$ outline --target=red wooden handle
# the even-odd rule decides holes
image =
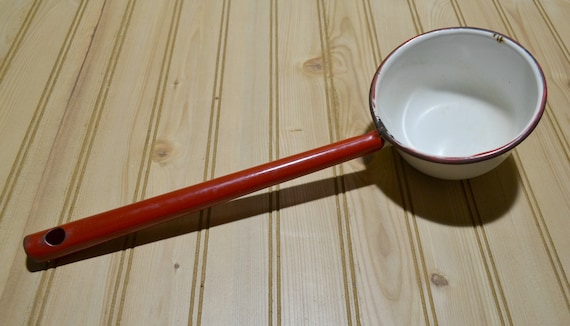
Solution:
[[[29,235],[24,238],[24,249],[29,257],[39,262],[52,260],[140,230],[172,219],[178,216],[203,209],[276,184],[335,165],[372,152],[381,149],[385,143],[375,130],[364,135],[345,140],[228,175],[118,208]]]

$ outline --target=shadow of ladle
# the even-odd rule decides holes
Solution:
[[[411,168],[392,150],[383,150],[362,157],[361,161],[365,168],[359,171],[300,184],[265,193],[259,193],[239,198],[218,206],[211,213],[204,211],[190,213],[152,227],[96,245],[87,249],[47,262],[39,262],[27,257],[26,266],[31,273],[69,264],[164,240],[214,227],[236,222],[270,212],[275,209],[281,210],[301,204],[308,203],[339,194],[339,190],[334,186],[338,177],[342,179],[342,193],[346,194],[366,187],[373,186],[384,194],[387,199],[420,218],[455,227],[471,227],[491,223],[503,216],[513,204],[518,192],[517,167],[512,158],[508,159],[496,169],[485,175],[469,180],[442,180],[425,175]],[[465,187],[473,188],[472,196],[477,207],[483,202],[484,208],[478,210],[478,215],[468,214],[458,215],[456,209],[448,205],[450,200],[445,194]],[[378,211],[364,220],[367,225],[376,225],[376,219],[388,213]],[[289,198],[289,200],[280,200],[277,208],[270,205],[272,197]],[[411,207],[407,207],[402,196],[411,196]]]

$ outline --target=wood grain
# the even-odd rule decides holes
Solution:
[[[426,0],[282,1],[223,0],[219,1],[42,1],[0,1],[0,140],[3,163],[0,168],[0,325],[161,324],[249,325],[314,324],[337,325],[500,325],[510,324],[570,325],[569,239],[570,223],[570,51],[567,0],[511,1]],[[496,30],[516,39],[534,54],[546,73],[549,95],[545,115],[534,133],[500,167],[482,177],[460,181],[441,181],[424,175],[407,165],[391,148],[93,248],[85,252],[44,265],[27,261],[20,242],[25,234],[366,132],[372,128],[368,110],[368,86],[378,64],[399,44],[419,33],[447,26],[475,26]]]

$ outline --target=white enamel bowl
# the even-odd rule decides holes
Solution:
[[[419,170],[435,177],[447,179],[464,179],[484,174],[497,166],[507,157],[511,150],[529,135],[537,124],[544,110],[546,99],[546,85],[544,76],[539,65],[532,55],[514,40],[492,31],[474,28],[447,28],[426,33],[409,40],[393,51],[384,61],[375,74],[371,87],[370,100],[372,116],[382,137],[396,147],[406,161]]]

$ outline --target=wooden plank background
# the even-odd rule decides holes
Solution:
[[[570,2],[562,0],[314,0],[126,1],[84,0],[0,0],[0,234],[0,325],[200,325],[570,325],[570,143]],[[67,259],[41,265],[26,260],[21,244],[23,235],[365,132],[372,127],[367,107],[368,85],[382,58],[403,41],[425,31],[448,26],[476,26],[496,30],[517,39],[535,55],[545,71],[549,88],[547,111],[534,133],[514,151],[506,162],[487,175],[464,181],[440,181],[414,171],[391,148],[108,243]]]

